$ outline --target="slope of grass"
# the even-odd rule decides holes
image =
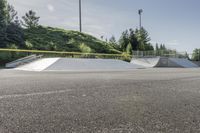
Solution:
[[[46,50],[66,51],[69,52],[82,52],[85,50],[89,49],[90,52],[95,53],[105,53],[120,54],[121,52],[115,49],[110,45],[109,44],[98,39],[90,35],[83,33],[82,33],[75,31],[65,30],[56,28],[40,26],[37,28],[36,28],[28,30],[24,30],[25,34],[26,43],[26,47],[29,49]]]

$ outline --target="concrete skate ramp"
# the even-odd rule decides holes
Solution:
[[[42,58],[44,59],[40,59],[29,63],[18,67],[14,69],[17,70],[32,71],[42,71],[46,69],[48,67],[53,64],[58,60],[60,59],[58,58]]]
[[[182,67],[187,68],[195,68],[200,67],[187,59],[173,58],[169,58],[169,61]]]
[[[38,60],[22,66],[15,68],[16,70],[35,71],[77,71],[88,70],[86,71],[95,70],[123,70],[140,68],[144,68],[145,67],[136,64],[132,64],[124,61],[111,59],[84,59],[66,58],[45,58]]]
[[[146,67],[151,67],[149,68],[154,67],[174,67],[189,68],[195,68],[199,66],[186,59],[173,58],[163,57],[157,57],[155,58],[142,58],[132,59],[131,63],[136,65],[140,65]]]
[[[131,63],[133,64],[142,66],[147,67],[154,67],[158,65],[160,58],[158,57],[154,58],[140,58],[134,59],[136,58],[132,59]]]
[[[200,61],[192,61],[193,63],[200,67]]]
[[[65,58],[60,58],[60,59],[44,70],[49,71],[58,70],[63,71],[68,70],[66,71],[81,70],[114,70],[121,69],[119,70],[125,69],[123,70],[130,69],[143,68],[142,66],[134,64],[129,63],[124,61],[111,59],[83,59]]]

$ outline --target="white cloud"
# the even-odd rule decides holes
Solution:
[[[50,4],[48,4],[47,7],[50,12],[54,12],[55,10],[54,6]]]

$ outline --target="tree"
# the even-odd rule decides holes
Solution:
[[[192,56],[192,60],[196,61],[200,61],[200,49],[195,49],[193,52]]]
[[[121,46],[122,51],[126,51],[127,46],[129,43],[129,35],[128,30],[127,30],[123,32],[120,38],[119,42],[120,48]]]
[[[147,44],[151,39],[149,36],[148,32],[143,28],[142,27],[140,31],[139,29],[140,38],[139,38],[141,42],[142,40],[144,44]]]
[[[156,43],[156,51],[160,50],[159,49],[158,43]]]
[[[163,51],[167,51],[167,49],[165,45],[166,44],[161,44],[159,50]]]
[[[189,54],[186,52],[185,51],[184,57],[189,60],[190,60]]]
[[[118,45],[117,44],[116,40],[114,36],[113,36],[109,39],[109,43],[114,45]]]
[[[7,34],[7,42],[10,44],[16,44],[19,48],[23,48],[25,46],[24,37],[24,33],[22,28],[17,24],[13,22],[11,23],[7,26],[6,32]]]
[[[37,27],[39,24],[38,24],[40,17],[38,17],[36,16],[36,12],[35,12],[31,10],[29,11],[27,12],[29,13],[24,14],[26,15],[22,17],[23,21],[21,22],[23,26],[29,29]]]
[[[6,3],[7,5],[6,0],[0,0],[0,46],[1,48],[6,47],[7,43],[6,41],[7,35],[6,34],[7,20],[7,10]]]
[[[120,51],[120,45],[118,45],[118,43],[113,35],[109,40],[109,44],[114,48]]]
[[[149,43],[151,39],[150,38],[148,32],[142,27],[140,30],[136,29],[135,34],[137,35],[135,35],[137,39],[137,40],[139,43],[138,48],[136,49],[145,51],[152,50],[153,46]]]
[[[104,38],[103,34],[100,38],[101,38],[102,41]]]
[[[20,48],[24,47],[25,45],[24,39],[24,35],[23,30],[19,22],[17,14],[17,10],[16,12],[13,6],[8,4],[7,7],[8,14],[7,16],[7,20],[8,24],[6,30],[7,35],[7,39],[8,45],[15,44]]]
[[[151,43],[147,43],[146,45],[145,43],[145,50],[148,51],[154,51],[154,48]]]
[[[8,4],[7,7],[8,14],[7,12],[8,16],[7,14],[7,21],[8,23],[15,22],[17,20],[18,20],[17,14],[17,10],[16,12],[14,8],[12,5]]]
[[[135,33],[133,29],[129,29],[129,40],[132,46],[133,50],[137,50],[139,43],[137,40],[137,37],[136,39]]]

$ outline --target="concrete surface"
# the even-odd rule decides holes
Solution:
[[[51,65],[57,62],[60,58],[42,58],[44,59],[39,59],[31,62],[27,64],[20,66],[14,69],[18,70],[31,71],[42,71],[49,67]]]
[[[16,70],[34,71],[71,71],[94,70],[119,70],[130,69],[145,68],[141,66],[129,63],[124,61],[111,59],[94,59],[76,58],[44,58],[19,67],[15,69],[18,69]]]
[[[176,68],[174,67],[185,68],[195,68],[199,67],[199,66],[192,62],[187,59],[177,58],[160,57],[151,58],[149,57],[145,57],[147,58],[133,58],[131,62],[133,64],[143,66],[148,68],[157,67],[172,67]]]
[[[102,71],[96,72],[45,72],[35,72],[8,70],[0,70],[0,132],[3,133],[99,133],[185,133],[200,133],[200,88],[199,84],[200,80],[200,69],[163,69],[154,69],[134,70],[106,72]]]
[[[170,61],[174,63],[183,67],[184,68],[192,68],[199,67],[199,66],[195,64],[191,61],[187,60],[189,59],[174,58],[169,58]]]
[[[199,66],[200,66],[200,61],[192,61],[193,63]]]

